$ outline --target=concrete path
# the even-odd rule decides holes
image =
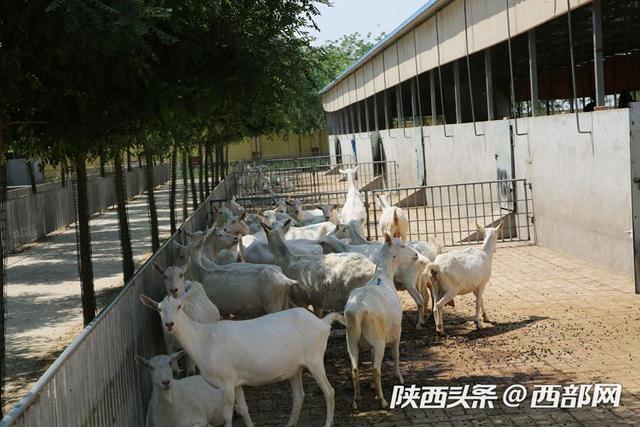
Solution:
[[[82,313],[76,247],[76,227],[70,227],[49,235],[45,240],[28,245],[22,252],[7,257],[7,317],[8,327],[6,394],[8,399],[4,407],[12,407],[82,328]],[[91,225],[94,277],[99,309],[103,308],[122,286],[121,252],[119,238],[117,212],[114,208],[109,208],[103,214],[92,217]],[[150,256],[151,241],[146,195],[139,195],[129,202],[128,211],[135,261],[137,266]],[[158,211],[161,240],[169,238],[169,185],[164,185],[156,189],[156,200]],[[176,204],[179,222],[182,218],[181,201],[181,192],[179,188]]]

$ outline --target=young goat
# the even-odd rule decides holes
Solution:
[[[264,224],[270,250],[273,254],[276,265],[280,266],[287,276],[293,278],[309,289],[304,292],[296,288],[292,294],[292,300],[299,306],[305,306],[312,305],[317,315],[321,316],[324,309],[342,310],[350,292],[355,288],[363,285],[372,277],[375,270],[375,265],[363,255],[354,253],[319,255],[297,255],[285,244],[284,229],[271,230]]]
[[[248,426],[253,426],[241,386],[257,386],[289,380],[293,390],[293,406],[287,427],[297,425],[303,401],[302,372],[306,367],[318,384],[324,395],[326,404],[326,413],[325,427],[332,426],[335,405],[334,392],[325,374],[324,357],[331,326],[334,321],[345,322],[341,314],[333,313],[320,320],[306,309],[298,308],[271,314],[255,319],[239,321],[222,321],[210,324],[197,323],[184,314],[183,308],[189,301],[186,294],[178,299],[167,297],[159,303],[141,294],[143,304],[159,312],[163,328],[169,333],[175,335],[186,351],[196,362],[201,369],[201,375],[211,385],[220,389],[223,397],[223,414],[226,427],[231,427],[234,404],[237,400],[237,408]]]
[[[386,193],[387,194],[378,194],[378,198],[382,206],[382,214],[379,223],[379,230],[381,234],[388,233],[393,237],[400,238],[405,242],[409,231],[409,223],[406,212],[401,208],[391,205],[389,200],[390,194]]]
[[[442,308],[456,296],[473,292],[476,298],[476,306],[475,321],[477,329],[481,328],[480,316],[482,312],[483,321],[488,323],[489,319],[484,308],[483,293],[491,276],[492,260],[496,245],[497,238],[502,226],[502,222],[495,228],[484,228],[477,225],[479,232],[484,232],[485,237],[481,248],[469,248],[453,251],[438,255],[433,262],[428,265],[425,273],[432,286],[434,301],[433,313],[436,326],[436,333],[444,335]]]
[[[344,313],[347,329],[346,337],[348,350],[352,367],[352,375],[354,390],[354,409],[360,409],[360,388],[358,362],[360,348],[371,348],[376,396],[383,408],[387,407],[387,402],[383,396],[381,384],[381,367],[386,345],[391,346],[396,376],[400,384],[404,383],[399,366],[399,348],[401,332],[402,312],[402,306],[394,285],[393,278],[399,266],[411,265],[419,262],[420,257],[418,253],[398,239],[393,239],[385,233],[385,242],[379,252],[375,276],[364,286],[353,290],[346,304]]]
[[[209,425],[216,426],[224,424],[223,409],[223,399],[221,391],[211,386],[200,376],[191,376],[178,380],[174,380],[171,365],[181,357],[184,351],[180,351],[169,356],[165,355],[158,355],[149,360],[135,354],[135,360],[150,371],[152,379],[153,389],[147,412],[145,427],[205,427]]]
[[[319,205],[314,210],[304,210],[302,203],[299,199],[293,199],[290,201],[285,202],[293,208],[293,212],[298,222],[303,226],[320,223],[326,221],[338,225],[339,221],[337,210],[338,205],[325,204]]]

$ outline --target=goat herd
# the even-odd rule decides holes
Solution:
[[[418,305],[418,329],[425,326],[425,303],[431,298],[437,333],[443,334],[442,309],[458,295],[473,292],[476,297],[476,326],[481,328],[480,313],[487,322],[482,295],[491,273],[491,264],[499,227],[482,229],[485,236],[482,246],[440,254],[440,247],[432,242],[405,242],[408,231],[407,217],[402,209],[390,205],[388,198],[380,197],[383,209],[379,226],[385,242],[369,242],[363,237],[362,227],[366,213],[354,180],[355,169],[344,170],[350,187],[343,209],[338,213],[337,206],[324,205],[307,211],[297,199],[276,200],[276,209],[250,214],[234,199],[216,211],[216,224],[204,231],[187,234],[187,245],[177,244],[175,265],[166,268],[156,267],[163,275],[167,295],[159,303],[141,294],[143,304],[159,312],[167,347],[174,354],[156,356],[148,360],[136,355],[137,362],[151,370],[153,391],[147,414],[147,426],[182,426],[231,425],[234,409],[248,426],[252,425],[242,386],[257,386],[288,380],[292,387],[293,403],[288,426],[297,425],[303,401],[302,371],[306,367],[322,390],[326,403],[326,426],[332,425],[334,413],[334,391],[325,374],[324,356],[332,323],[337,322],[346,326],[346,343],[352,367],[355,409],[360,407],[359,350],[370,348],[373,356],[375,394],[382,407],[388,406],[381,388],[381,369],[385,348],[390,346],[398,382],[403,383],[399,365],[402,309],[397,290],[407,290]],[[186,377],[174,380],[178,360],[184,357]],[[230,316],[241,316],[250,320],[220,320]]]

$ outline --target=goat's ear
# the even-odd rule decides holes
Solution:
[[[289,230],[292,224],[292,220],[291,219],[287,219],[283,225],[282,229],[283,231],[283,233],[287,233]]]
[[[164,275],[164,270],[160,265],[155,262],[152,263],[153,268],[157,270],[161,275]]]
[[[316,209],[318,209],[323,210],[321,205],[316,205]]]
[[[342,169],[341,169],[339,169],[339,173],[344,174],[348,173],[344,170]]]
[[[387,233],[385,232],[384,236],[385,242],[388,245],[392,245],[392,240],[391,236]]]
[[[360,218],[359,220],[361,225],[364,225],[365,224],[365,220],[364,218]]]
[[[483,233],[484,233],[484,229],[485,230],[483,226],[482,226],[477,223],[476,224],[475,223],[476,227],[476,228],[478,232]]]
[[[134,357],[137,363],[142,366],[148,369],[152,370],[154,369],[150,362],[146,359],[141,356],[137,355],[134,355]]]
[[[244,220],[246,217],[246,211],[242,213],[238,219],[239,220]]]
[[[260,224],[262,227],[265,233],[268,235],[270,234],[272,230],[270,226],[269,226],[263,222],[260,222]]]
[[[353,173],[356,173],[359,167],[359,165],[357,166],[353,169]]]
[[[501,230],[503,225],[504,225],[504,221],[501,221],[496,228],[496,231],[500,231]]]
[[[158,303],[151,298],[141,293],[140,298],[142,304],[156,311],[159,311],[158,304]]]
[[[338,204],[334,204],[332,207],[332,209],[337,209],[338,208]]]
[[[172,361],[176,361],[180,359],[185,354],[185,350],[183,349],[174,353],[169,356],[170,357]]]
[[[398,210],[394,209],[393,221],[395,225],[398,225],[399,223],[398,214],[397,216],[397,211]]]

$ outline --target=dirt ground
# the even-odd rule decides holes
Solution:
[[[412,384],[419,386],[495,384],[500,398],[507,385],[524,384],[530,395],[534,384],[576,384],[619,383],[624,387],[620,407],[605,406],[572,410],[558,409],[531,409],[529,396],[520,408],[508,408],[499,398],[494,409],[406,409],[380,410],[368,385],[372,373],[367,353],[361,355],[363,411],[353,411],[350,367],[343,330],[333,331],[325,359],[328,377],[336,392],[336,426],[481,425],[640,425],[640,296],[634,295],[632,281],[594,268],[581,262],[537,246],[499,247],[495,255],[493,277],[485,294],[485,303],[490,319],[494,322],[477,331],[473,322],[474,300],[473,295],[457,297],[455,308],[447,307],[444,319],[447,337],[435,337],[433,321],[429,321],[427,330],[417,331],[414,326],[416,318],[415,305],[406,292],[401,295],[405,309],[401,350],[401,370],[407,387]],[[291,395],[288,382],[246,390],[249,407],[256,426],[285,425],[291,406]],[[326,411],[322,394],[310,376],[305,375],[305,399],[300,426],[321,426]],[[388,350],[383,370],[383,390],[388,401],[395,381]]]
[[[7,334],[6,395],[5,408],[9,409],[24,395],[37,379],[82,329],[82,317],[76,251],[75,226],[53,232],[43,240],[29,244],[7,257]],[[101,214],[93,216],[91,220],[92,250],[96,294],[99,309],[105,307],[122,286],[121,258],[116,209],[108,209]],[[128,212],[135,262],[140,265],[150,254],[151,245],[146,195],[138,195],[128,203]],[[169,235],[169,223],[168,186],[161,186],[155,191],[161,238],[166,239]],[[181,209],[181,191],[178,191],[177,208]]]

